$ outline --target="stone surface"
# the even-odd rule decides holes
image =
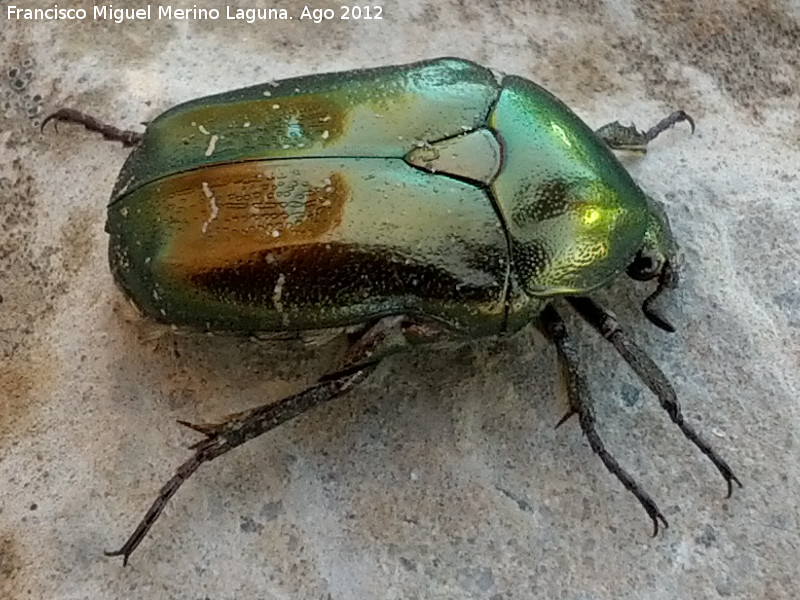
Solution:
[[[0,598],[796,598],[800,592],[800,4],[756,1],[391,2],[379,21],[299,20],[304,3],[286,0],[293,21],[14,22],[0,14]],[[177,102],[274,78],[458,55],[542,82],[595,126],[620,118],[645,127],[675,108],[686,108],[699,124],[694,137],[681,125],[653,144],[644,160],[628,160],[633,176],[666,204],[686,258],[683,287],[667,304],[678,334],[664,334],[649,326],[636,307],[650,288],[620,284],[599,294],[671,378],[688,416],[731,463],[746,486],[728,499],[716,470],[680,434],[616,355],[587,327],[570,318],[592,381],[602,435],[613,452],[657,500],[672,525],[652,539],[649,521],[635,501],[592,454],[574,421],[552,428],[565,409],[553,349],[534,331],[435,352],[423,350],[389,360],[357,391],[205,466],[179,493],[126,569],[102,552],[120,545],[197,436],[174,420],[206,421],[298,390],[327,369],[333,350],[256,344],[242,339],[165,337],[128,315],[106,267],[103,208],[127,151],[71,125],[38,133],[43,112],[73,105],[131,129]]]

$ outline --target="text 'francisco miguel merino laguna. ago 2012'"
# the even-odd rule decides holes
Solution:
[[[12,5],[7,7],[6,16],[7,20],[20,20],[43,21],[62,20],[66,21],[105,20],[121,23],[128,21],[167,20],[195,21],[212,20],[233,20],[251,23],[258,21],[277,20],[305,19],[318,23],[331,19],[378,20],[382,19],[382,8],[378,6],[348,7],[343,5],[338,13],[332,9],[315,9],[304,5],[299,15],[292,15],[284,8],[241,8],[225,4],[223,9],[213,8],[203,8],[195,5],[191,8],[174,8],[170,5],[148,5],[137,8],[115,8],[112,4],[104,5],[95,5],[89,9],[78,7],[66,7],[55,4],[49,8],[24,8]]]

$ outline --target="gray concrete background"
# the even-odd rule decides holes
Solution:
[[[797,178],[800,161],[800,4],[796,1],[699,1],[388,2],[381,21],[299,21],[303,2],[275,2],[296,17],[288,22],[7,22],[4,0],[0,37],[0,352],[0,598],[277,598],[284,599],[563,598],[578,600],[705,598],[795,599],[800,593],[800,438],[800,197]],[[682,125],[661,137],[644,159],[628,162],[644,189],[665,202],[686,257],[683,286],[667,306],[680,331],[670,336],[650,327],[636,308],[650,286],[622,281],[600,295],[673,380],[687,415],[731,463],[746,486],[726,501],[722,480],[707,460],[688,444],[622,362],[584,325],[569,319],[590,373],[601,431],[613,452],[657,500],[672,526],[654,539],[642,509],[591,453],[575,421],[553,430],[567,403],[557,375],[554,350],[532,329],[512,338],[392,357],[358,390],[206,466],[181,490],[127,569],[101,553],[120,545],[197,436],[175,425],[175,418],[204,421],[297,391],[325,371],[336,349],[295,348],[230,339],[156,337],[146,324],[131,318],[107,271],[104,205],[127,151],[73,125],[38,133],[40,115],[63,105],[78,107],[130,129],[184,99],[294,75],[412,61],[453,54],[536,80],[559,95],[593,126],[617,119],[648,126],[676,107],[687,109],[698,122],[694,137]],[[59,6],[92,8],[87,2],[64,2]],[[223,7],[217,0],[206,0],[198,7]],[[338,8],[342,3],[320,3],[311,8]],[[251,0],[242,8],[271,6]]]

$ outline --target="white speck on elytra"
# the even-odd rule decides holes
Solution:
[[[211,156],[213,153],[215,149],[216,142],[217,142],[219,138],[220,137],[216,135],[212,135],[209,141],[208,147],[207,148],[205,152],[205,156]]]
[[[322,139],[328,139],[329,137],[329,132],[328,130],[324,130],[321,135]]]
[[[211,133],[202,125],[201,124],[198,128],[199,131],[205,135],[209,135]]]
[[[202,186],[204,194],[209,199],[209,206],[210,214],[208,219],[203,224],[201,233],[206,234],[209,224],[216,219],[219,213],[219,209],[216,198],[208,183],[206,182],[202,182]]]

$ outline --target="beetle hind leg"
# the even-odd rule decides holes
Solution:
[[[143,540],[172,497],[201,465],[214,459],[320,404],[341,396],[363,380],[375,368],[374,363],[351,371],[337,378],[328,379],[283,400],[230,416],[223,422],[211,425],[196,425],[181,423],[204,434],[206,438],[190,447],[195,451],[193,456],[179,467],[171,479],[161,488],[156,499],[124,545],[117,550],[104,552],[108,556],[123,556],[123,565],[127,564],[129,557]]]
[[[667,529],[668,523],[654,501],[622,467],[606,448],[596,429],[594,410],[585,374],[580,364],[577,352],[567,332],[565,324],[559,314],[552,306],[548,305],[541,314],[541,322],[545,335],[555,346],[559,355],[560,363],[566,372],[567,391],[570,405],[570,412],[560,421],[559,425],[574,414],[578,416],[581,428],[593,451],[600,459],[608,470],[635,496],[652,520],[654,529],[653,536],[657,535],[660,524]]]
[[[129,130],[124,130],[105,123],[92,116],[74,109],[62,108],[47,116],[43,121],[40,128],[42,131],[47,123],[51,121],[73,123],[83,125],[87,130],[99,133],[106,139],[110,141],[117,141],[128,147],[134,146],[141,141],[143,134]]]
[[[202,434],[206,437],[189,448],[195,453],[176,470],[175,474],[162,487],[153,503],[123,546],[116,551],[104,552],[108,556],[122,556],[124,565],[155,523],[172,497],[200,466],[304,413],[317,405],[330,401],[346,393],[366,378],[386,355],[384,348],[402,346],[402,341],[408,334],[407,329],[409,322],[404,315],[383,318],[364,330],[347,351],[340,370],[320,378],[318,382],[305,390],[281,400],[228,416],[222,422],[210,424],[195,424],[183,421],[178,422]]]
[[[634,371],[643,383],[657,396],[662,407],[682,432],[702,453],[708,457],[723,476],[727,484],[727,497],[731,496],[734,482],[741,488],[741,483],[725,460],[721,458],[711,446],[684,419],[675,391],[662,371],[642,349],[631,340],[621,328],[612,314],[594,301],[585,297],[568,297],[567,299],[580,315],[596,329],[606,339],[610,342]]]
[[[662,132],[681,122],[688,122],[691,127],[691,132],[694,133],[695,127],[693,119],[683,110],[677,110],[661,120],[655,125],[646,131],[639,131],[634,125],[624,126],[617,121],[605,125],[594,131],[609,147],[615,150],[623,150],[640,152],[644,153],[647,149],[647,144],[657,137]]]

